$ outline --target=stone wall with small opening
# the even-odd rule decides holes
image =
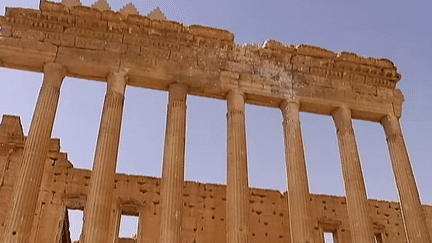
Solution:
[[[73,168],[72,163],[68,161],[66,153],[60,152],[60,139],[51,139],[51,148],[47,156],[44,173],[31,235],[31,239],[38,243],[70,243],[67,209],[84,210],[91,173],[89,170]],[[159,234],[160,200],[160,178],[133,175],[117,174],[115,180],[115,198],[110,236],[112,240],[118,238],[118,229],[121,214],[139,216],[139,225],[137,239],[123,239],[119,242],[156,243]],[[184,185],[183,194],[183,222],[182,231],[183,243],[225,243],[226,226],[226,185],[220,185],[187,181]],[[274,190],[251,188],[249,201],[250,219],[250,243],[270,242],[290,242],[288,201],[287,194]],[[4,224],[14,185],[20,166],[25,140],[18,117],[4,116],[0,130],[0,238],[4,230]],[[310,195],[310,209],[316,242],[323,242],[324,232],[332,232],[338,242],[351,242],[346,203],[345,197],[322,195]],[[407,243],[404,231],[400,207],[397,202],[369,200],[369,215],[373,229],[380,242],[387,243]],[[424,205],[425,218],[432,233],[432,206]]]

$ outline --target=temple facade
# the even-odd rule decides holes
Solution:
[[[291,46],[270,39],[263,45],[237,45],[231,32],[221,29],[197,25],[186,26],[178,22],[167,20],[158,8],[145,17],[130,3],[118,11],[112,11],[106,1],[99,0],[90,7],[83,6],[78,0],[66,0],[61,3],[41,1],[39,9],[8,8],[4,16],[0,16],[0,67],[44,73],[44,77],[28,134],[24,136],[19,117],[4,114],[0,128],[0,243],[70,243],[68,210],[83,210],[84,220],[80,243],[130,242],[139,243],[205,243],[209,242],[234,243],[260,242],[324,243],[324,233],[332,233],[335,242],[351,243],[431,243],[432,207],[421,205],[420,199],[400,125],[403,96],[396,83],[402,78],[391,60],[362,57],[350,52],[337,53],[315,46],[305,45]],[[116,167],[126,86],[165,90],[169,94],[166,124],[162,178],[116,174]],[[60,141],[51,137],[63,80],[66,76],[106,82],[106,92],[92,170],[74,168],[66,154],[60,151]],[[227,185],[218,185],[184,181],[187,95],[194,95],[225,100],[227,105]],[[248,177],[245,114],[245,104],[253,104],[280,109],[283,117],[288,190],[284,192],[249,188]],[[339,147],[346,197],[310,194],[299,112],[307,112],[331,116],[334,120]],[[400,201],[394,202],[373,200],[367,197],[360,158],[352,125],[353,118],[380,123],[385,132],[395,180]],[[138,234],[132,239],[119,239],[118,234],[121,215],[133,215],[139,218]]]

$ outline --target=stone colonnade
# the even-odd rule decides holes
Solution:
[[[34,113],[28,137],[24,149],[22,167],[13,192],[11,206],[6,221],[6,226],[2,242],[7,243],[27,243],[33,219],[30,215],[34,215],[46,157],[59,97],[61,84],[67,71],[62,65],[51,63],[44,66],[44,79]],[[115,175],[127,76],[125,70],[111,73],[107,78],[107,90],[104,103],[88,196],[85,210],[82,243],[97,242],[108,242],[109,223],[113,208],[114,175]],[[181,243],[182,207],[184,172],[187,85],[175,83],[169,86],[169,95],[164,152],[161,194],[161,225],[159,242],[168,243]],[[241,90],[233,89],[227,93],[227,194],[226,206],[227,220],[226,243],[249,243],[249,198],[245,117],[245,95]],[[287,99],[281,103],[285,144],[291,235],[291,243],[312,243],[314,238],[313,223],[309,215],[309,205],[310,197],[299,115],[301,103],[295,100]],[[340,106],[331,113],[335,122],[342,165],[352,242],[371,243],[375,242],[373,232],[367,211],[367,196],[349,108]],[[395,179],[399,195],[408,242],[431,243],[422,209],[418,192],[398,119],[392,113],[381,119],[386,135]]]

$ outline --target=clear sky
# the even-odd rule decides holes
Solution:
[[[382,0],[343,1],[339,0],[290,0],[278,1],[226,0],[212,1],[192,0],[188,1],[164,0],[143,1],[135,0],[134,3],[143,16],[158,6],[166,14],[167,18],[189,24],[199,24],[225,28],[235,33],[235,42],[239,44],[252,42],[261,44],[268,39],[275,39],[287,44],[312,44],[336,51],[352,51],[364,56],[385,57],[395,62],[403,77],[397,86],[403,91],[406,100],[403,107],[402,126],[423,203],[432,204],[431,174],[432,138],[432,81],[432,47],[431,14],[432,2],[425,0]],[[161,177],[161,168],[166,114],[167,92],[127,87],[121,142],[117,172]],[[74,167],[91,168],[105,90],[105,83],[66,78],[63,85],[53,136],[61,138],[62,151],[67,152]],[[226,101],[189,96],[188,101],[186,180],[217,183],[226,183]],[[280,110],[276,109],[247,105],[246,112],[249,170],[249,185],[255,187],[286,190],[286,175]],[[331,117],[302,113],[301,118],[311,193],[344,195],[341,167],[334,125]],[[354,125],[369,198],[397,200],[396,192],[384,133],[380,124],[355,120]],[[42,74],[3,69],[0,72],[0,114],[7,113],[21,116],[25,133],[27,133],[36,100],[42,80]],[[6,6],[17,7],[38,8],[39,0],[1,0],[0,5],[0,16]],[[129,1],[113,0],[110,3],[113,10],[118,10]],[[81,0],[84,5],[91,5],[95,0]]]

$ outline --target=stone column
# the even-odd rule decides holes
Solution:
[[[87,243],[108,242],[108,233],[113,207],[114,175],[115,177],[119,143],[125,91],[127,77],[125,71],[121,71],[111,74],[107,79],[107,90],[104,102],[101,120],[97,142],[93,166],[89,186],[88,196],[84,212],[84,216],[83,237],[80,242]]]
[[[226,202],[227,230],[227,243],[247,243],[249,235],[249,198],[247,158],[245,122],[245,116],[244,112],[245,108],[244,94],[238,90],[231,90],[227,96],[227,144],[227,198]]]
[[[52,130],[57,108],[60,92],[60,87],[65,76],[66,70],[61,64],[51,63],[44,66],[44,78],[32,119],[30,130],[25,145],[22,158],[22,163],[20,171],[14,187],[6,221],[6,227],[3,238],[0,242],[7,243],[24,243],[28,241],[29,234],[31,230],[33,219],[35,213],[39,191],[43,174],[45,161],[47,158]]]
[[[407,150],[398,119],[393,115],[388,115],[381,120],[386,135],[392,166],[402,210],[402,214],[408,242],[418,243],[430,243],[431,239],[427,228],[426,221],[412,169]]]
[[[291,242],[294,243],[300,243],[313,242],[309,211],[309,207],[310,199],[308,181],[303,146],[301,127],[299,117],[299,103],[296,101],[285,101],[281,104],[281,108],[283,116],[283,123],[285,146],[285,155],[287,172],[289,212],[290,212]]]
[[[185,143],[186,117],[186,109],[187,87],[184,85],[176,83],[169,86],[169,102],[167,112],[167,116],[165,140],[163,166],[161,189],[161,221],[160,238],[159,242],[164,243],[181,243],[182,210],[183,206],[182,203],[183,193],[184,171]]]
[[[342,107],[333,111],[332,115],[336,126],[339,145],[346,196],[348,213],[351,233],[351,238],[353,243],[373,243],[375,242],[371,224],[368,214],[368,208],[367,197],[360,160],[358,152],[353,127],[352,129],[351,112],[347,107]]]

